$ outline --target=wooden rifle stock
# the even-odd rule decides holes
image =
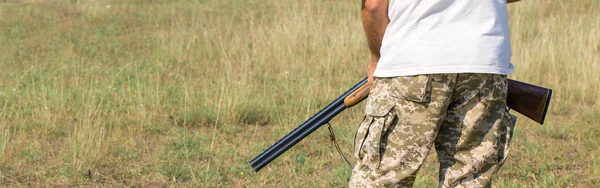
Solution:
[[[509,79],[508,80],[507,106],[512,109],[522,114],[540,124],[544,123],[545,118],[552,94],[552,90],[538,86]],[[352,93],[344,100],[344,104],[349,107],[359,103],[363,100],[368,97],[368,93],[370,90],[370,85],[364,84],[359,87],[356,91]]]
[[[539,124],[543,124],[545,119],[546,114],[549,106],[552,94],[552,90],[538,86],[509,79],[508,83],[507,106],[512,109],[539,123]]]

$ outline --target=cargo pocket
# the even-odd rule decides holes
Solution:
[[[366,102],[365,116],[358,129],[355,138],[355,157],[359,160],[361,164],[367,166],[372,169],[379,169],[380,162],[386,146],[383,136],[391,127],[394,122],[396,114],[393,108],[399,100],[403,100],[415,102],[427,102],[429,99],[427,95],[430,89],[429,79],[429,75],[418,75],[416,76],[408,76],[388,78],[377,78],[375,79],[368,98]]]
[[[369,167],[372,169],[377,169],[380,165],[382,149],[382,140],[382,136],[384,131],[385,123],[385,116],[376,116],[366,115],[366,117],[359,127],[361,127],[356,137],[355,142],[355,151],[354,156],[359,160],[361,164]]]
[[[382,146],[382,136],[385,128],[390,121],[386,121],[391,114],[390,112],[395,104],[392,100],[383,102],[380,99],[376,102],[370,98],[367,102],[367,106],[375,107],[372,109],[379,109],[372,111],[367,111],[367,112],[357,131],[355,138],[355,150],[354,154],[361,164],[369,167],[372,169],[378,169],[381,159]]]

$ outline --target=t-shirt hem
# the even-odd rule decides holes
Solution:
[[[454,67],[447,67],[425,68],[413,69],[391,70],[383,70],[377,69],[374,73],[374,77],[389,77],[406,76],[410,76],[426,74],[443,74],[464,73],[473,73],[494,74],[507,75],[513,73],[515,68],[511,68],[505,69],[507,68],[489,67],[485,66],[479,67],[458,67],[452,66]]]

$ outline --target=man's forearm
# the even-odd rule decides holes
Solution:
[[[361,9],[362,19],[363,26],[366,34],[369,48],[373,57],[374,58],[379,59],[380,55],[380,50],[382,42],[383,37],[386,29],[389,23],[388,12],[388,0],[363,0]]]

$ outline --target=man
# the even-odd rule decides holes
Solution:
[[[355,156],[358,160],[350,181],[350,187],[411,187],[418,171],[434,145],[440,162],[439,187],[490,187],[492,177],[499,169],[505,160],[511,138],[513,123],[506,106],[507,84],[506,75],[513,72],[514,68],[510,61],[511,52],[507,13],[506,0],[389,0],[362,0],[362,20],[371,53],[371,62],[368,67],[369,82],[372,86],[366,107],[364,120],[360,123],[355,140]]]

